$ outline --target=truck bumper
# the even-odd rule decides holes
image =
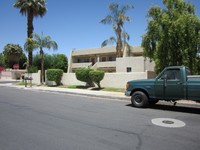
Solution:
[[[127,91],[126,89],[125,94],[127,96],[131,96],[131,91]]]

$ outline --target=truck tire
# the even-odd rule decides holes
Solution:
[[[140,91],[137,91],[133,93],[131,97],[131,101],[133,106],[136,107],[141,108],[145,107],[148,103],[148,98],[146,94],[144,92]]]

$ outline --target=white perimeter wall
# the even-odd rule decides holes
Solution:
[[[105,73],[104,79],[101,82],[101,86],[104,87],[122,88],[125,88],[126,83],[131,80],[146,79],[150,79],[155,77],[155,73],[150,71],[145,71],[147,72],[139,72],[121,73]],[[76,79],[75,73],[64,73],[61,81],[63,85],[85,85],[85,82],[82,82]],[[39,73],[33,73],[32,75],[34,85],[35,84],[40,84],[40,71],[37,72]]]
[[[104,79],[101,82],[101,86],[104,87],[124,88],[127,82],[127,81],[141,79],[147,79],[154,78],[156,73],[148,71],[146,72],[139,72],[121,73],[105,73]],[[65,85],[85,85],[85,82],[82,82],[76,79],[75,73],[64,73],[61,82]]]

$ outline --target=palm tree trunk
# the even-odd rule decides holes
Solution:
[[[31,10],[28,12],[27,19],[27,34],[28,38],[32,38],[32,34],[34,29],[33,24],[33,12]],[[34,50],[29,50],[28,55],[29,66],[32,66],[32,51]]]
[[[118,36],[117,34],[117,44],[116,49],[117,53],[117,57],[122,57],[122,42],[121,33],[122,31],[119,25],[118,24],[117,32]]]
[[[44,53],[41,47],[40,50],[40,54],[41,66],[40,79],[40,83],[43,84],[44,80],[44,76],[43,78],[44,74]]]

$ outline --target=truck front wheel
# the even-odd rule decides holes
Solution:
[[[133,106],[141,108],[146,106],[148,103],[148,98],[146,94],[144,92],[140,91],[137,91],[133,93],[131,97],[131,101]]]

